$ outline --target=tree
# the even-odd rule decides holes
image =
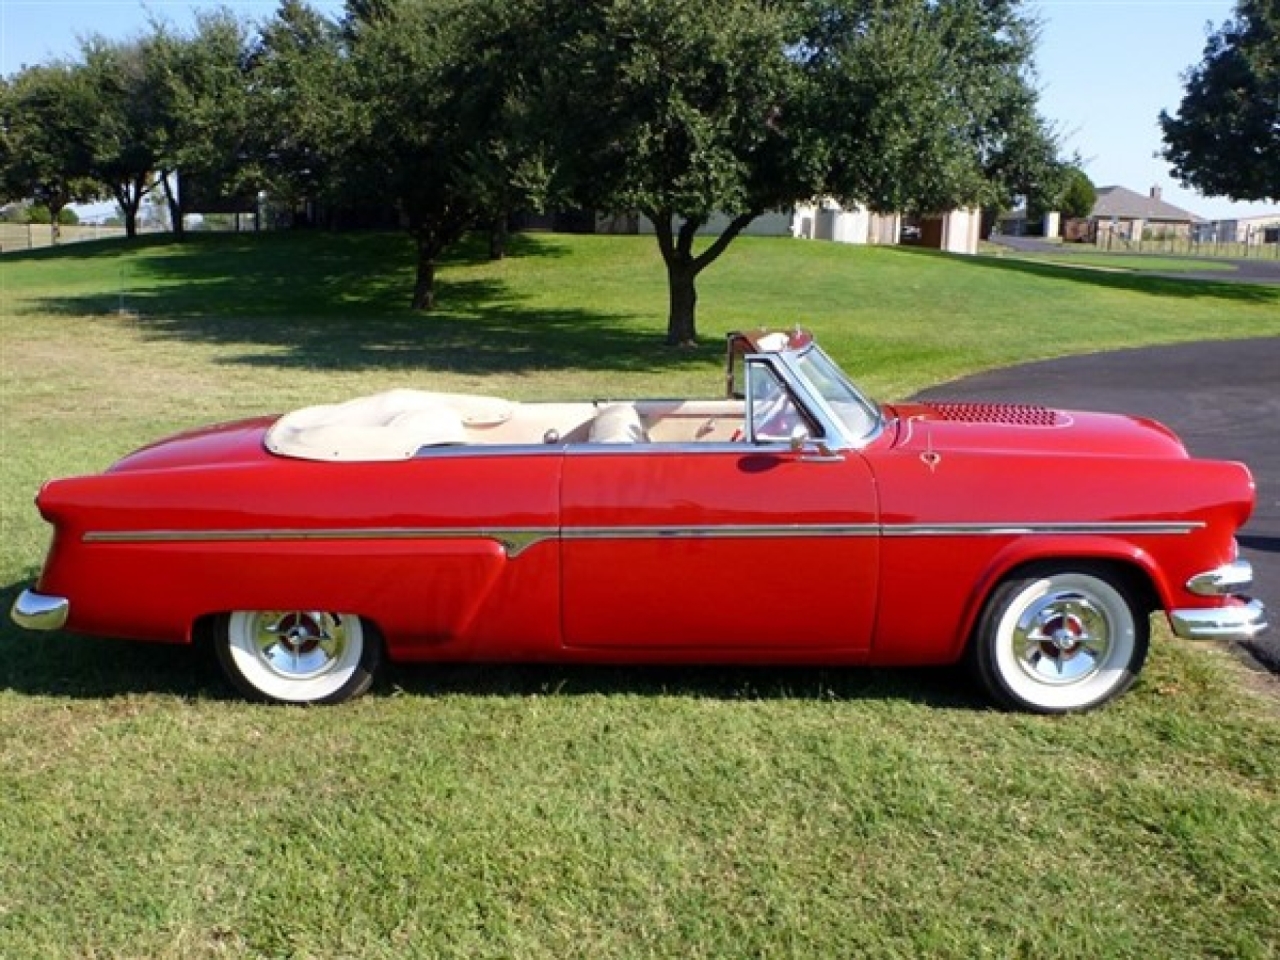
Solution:
[[[50,209],[42,205],[33,205],[25,209],[27,223],[39,225],[51,225],[55,223],[61,226],[72,226],[80,224],[79,217],[71,207],[63,207],[55,219]]]
[[[92,201],[100,197],[101,189],[91,176],[91,153],[86,134],[96,106],[82,69],[66,62],[25,68],[0,89],[0,195],[7,200],[31,200],[48,211],[53,243],[59,242],[63,210],[71,203]]]
[[[173,232],[180,238],[184,235],[184,220],[196,196],[219,199],[250,190],[256,173],[246,165],[247,85],[246,81],[248,38],[245,26],[226,10],[197,13],[194,33],[181,35],[164,25],[153,21],[152,32],[141,41],[146,85],[152,100],[155,120],[154,141],[159,182],[170,211]]]
[[[1097,201],[1096,187],[1086,173],[1077,166],[1068,168],[1066,176],[1067,182],[1058,199],[1057,207],[1064,217],[1075,219],[1084,219],[1090,216]]]
[[[1035,179],[1056,171],[1056,146],[1037,114],[1028,69],[1034,32],[1012,0],[809,0],[800,4],[748,0],[582,0],[562,0],[548,27],[558,34],[560,55],[546,60],[554,87],[543,99],[553,110],[547,127],[558,132],[557,158],[583,201],[613,214],[639,211],[654,223],[670,287],[667,342],[678,345],[696,340],[696,279],[760,214],[824,196],[878,210],[931,212],[986,203],[1033,188]],[[729,216],[721,232],[700,247],[695,235],[719,212]]]
[[[510,174],[524,155],[522,151],[504,152],[506,120],[506,89],[516,81],[514,72],[496,68],[491,45],[509,40],[513,32],[497,30],[489,3],[478,0],[381,0],[359,5],[365,14],[349,16],[345,25],[350,52],[342,59],[345,108],[334,111],[333,139],[346,147],[339,168],[348,193],[393,204],[416,246],[416,275],[411,307],[428,311],[435,306],[435,272],[439,257],[466,232],[501,205],[513,203],[519,184]]]
[[[490,259],[501,259],[505,254],[508,220],[518,210],[543,210],[551,203],[553,187],[551,173],[554,163],[538,100],[537,81],[544,68],[543,50],[534,38],[547,32],[537,4],[517,1],[478,3],[471,14],[465,55],[456,58],[444,81],[459,93],[459,112],[475,141],[463,160],[459,187],[474,199],[481,224],[488,227]],[[571,197],[562,193],[555,198],[568,203]]]
[[[87,81],[95,92],[97,108],[88,130],[91,153],[90,173],[110,191],[122,215],[127,237],[136,237],[141,204],[154,185],[154,174],[157,164],[157,142],[160,120],[156,110],[157,99],[151,90],[145,60],[147,49],[141,41],[116,42],[98,36],[82,41],[81,49]]]
[[[769,4],[720,0],[692,4],[673,0],[590,0],[564,3],[545,24],[553,39],[546,61],[548,128],[556,139],[557,171],[583,206],[612,214],[641,213],[652,223],[667,272],[669,295],[668,342],[691,343],[696,337],[697,278],[759,214],[800,197],[813,197],[821,185],[814,154],[806,154],[806,130],[790,113],[802,94],[804,78],[788,53],[798,38],[788,11]],[[699,244],[698,233],[719,212],[730,216],[720,235]]]
[[[1177,115],[1159,114],[1165,143],[1163,157],[1171,163],[1173,175],[1185,185],[1212,196],[1227,196],[1234,200],[1280,200],[1280,3],[1275,0],[1239,0],[1234,17],[1207,38],[1203,60],[1184,74],[1185,93]]]
[[[275,204],[296,212],[302,206],[313,212],[319,202],[342,195],[339,163],[345,151],[341,139],[341,112],[359,108],[343,99],[343,37],[338,25],[299,0],[283,0],[275,15],[261,28],[248,61],[249,79],[247,148],[260,176],[260,183]]]

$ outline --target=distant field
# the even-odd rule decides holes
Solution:
[[[52,244],[52,233],[50,225],[0,223],[0,252],[5,253],[48,247]],[[60,239],[63,244],[118,238],[123,238],[125,233],[124,227],[113,227],[70,225],[65,225],[60,228]]]
[[[396,670],[371,697],[345,708],[304,710],[255,707],[234,699],[210,665],[191,651],[20,632],[4,621],[0,644],[0,957],[904,957],[1277,957],[1280,944],[1280,710],[1226,653],[1179,643],[1160,627],[1143,681],[1112,708],[1079,718],[1041,719],[995,713],[950,671],[708,670],[434,667]],[[1280,335],[1280,288],[1167,279],[1014,260],[782,240],[740,240],[700,284],[702,348],[676,351],[661,345],[666,293],[652,238],[520,236],[507,260],[492,263],[467,246],[441,270],[441,310],[425,317],[405,310],[413,271],[407,239],[370,234],[199,236],[187,244],[98,242],[0,257],[0,601],[5,609],[39,567],[48,535],[30,500],[44,478],[100,470],[126,451],[173,429],[406,385],[528,398],[718,394],[723,334],[740,326],[807,324],[870,392],[888,400],[969,372],[1039,358],[1151,343]]]

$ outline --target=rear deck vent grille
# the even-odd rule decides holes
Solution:
[[[1050,427],[1059,425],[1063,420],[1056,411],[1045,407],[1021,404],[987,403],[938,403],[930,405],[940,419],[961,422],[1001,424],[1036,427]]]

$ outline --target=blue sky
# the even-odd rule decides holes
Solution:
[[[1098,186],[1120,184],[1143,193],[1158,185],[1167,201],[1210,219],[1275,209],[1259,204],[1233,204],[1225,198],[1206,198],[1181,188],[1169,174],[1167,164],[1153,156],[1161,147],[1157,117],[1161,108],[1175,112],[1182,96],[1180,73],[1201,59],[1208,24],[1219,25],[1232,14],[1233,0],[1032,0],[1027,6],[1043,24],[1037,58],[1042,112],[1059,129],[1068,150],[1082,156],[1087,172]],[[9,74],[24,65],[75,54],[78,36],[96,33],[120,39],[145,31],[149,14],[183,28],[190,26],[192,10],[224,5],[254,20],[270,17],[277,0],[225,0],[221,3],[191,0],[0,0],[0,73]],[[313,6],[332,13],[341,9],[341,0],[313,1]]]

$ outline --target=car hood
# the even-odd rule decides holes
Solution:
[[[272,458],[264,449],[263,439],[266,431],[278,417],[268,416],[205,427],[184,432],[162,439],[125,456],[108,469],[108,473],[144,470],[158,470],[255,463]]]
[[[886,410],[896,430],[893,442],[896,448],[926,452],[931,449],[941,452],[1039,453],[1091,455],[1115,457],[1186,458],[1188,454],[1181,440],[1168,428],[1154,420],[1129,416],[1056,409],[1025,404],[932,402],[897,405]]]

